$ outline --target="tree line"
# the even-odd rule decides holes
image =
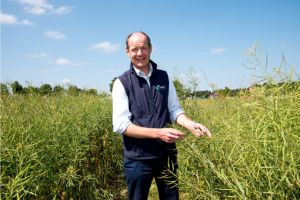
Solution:
[[[289,90],[299,89],[300,84],[300,80],[296,81],[292,81],[288,83],[283,83],[284,82],[274,84],[268,83],[259,84],[255,84],[247,88],[229,89],[231,88],[226,87],[223,89],[209,90],[205,90],[199,91],[192,88],[186,87],[179,79],[175,79],[173,82],[179,99],[194,98],[205,98],[228,97],[233,97],[241,95],[250,95],[252,88],[259,88],[264,87],[266,88],[279,87],[286,84]],[[57,95],[61,94],[70,95],[86,94],[93,95],[97,95],[106,97],[110,94],[103,91],[99,92],[95,89],[81,89],[74,85],[68,85],[66,88],[60,85],[56,85],[53,87],[49,84],[42,84],[39,88],[31,85],[26,86],[22,86],[18,81],[15,81],[11,83],[0,83],[0,89],[1,95],[16,94],[29,94],[52,95]],[[114,77],[109,84],[110,92],[112,92],[113,84],[117,77]]]
[[[189,88],[185,86],[177,79],[176,78],[173,82],[178,96],[180,99],[191,98],[215,98],[219,96],[232,97],[237,96],[239,95],[241,91],[247,90],[246,88],[232,89],[226,87],[223,89],[218,89],[213,91],[211,90],[201,90],[201,91]]]
[[[69,85],[66,87],[64,87],[60,85],[56,85],[53,87],[49,84],[43,84],[39,87],[36,87],[31,85],[25,86],[21,85],[18,81],[15,81],[11,83],[0,83],[0,85],[1,95],[16,94],[30,94],[51,95],[57,95],[62,94],[71,95],[86,94],[93,95],[108,96],[108,94],[104,92],[103,91],[99,92],[95,89],[83,89],[79,88],[75,85]]]

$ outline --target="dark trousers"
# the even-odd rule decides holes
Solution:
[[[179,198],[178,182],[177,178],[174,173],[176,173],[176,169],[172,172],[168,171],[168,158],[161,159],[141,160],[135,160],[124,158],[124,164],[125,178],[127,183],[128,191],[128,200],[147,200],[149,191],[153,178],[155,179],[158,190],[160,200],[178,200]]]

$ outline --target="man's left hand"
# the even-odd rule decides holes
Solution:
[[[189,126],[189,130],[197,137],[202,137],[206,135],[210,138],[212,137],[212,135],[210,131],[203,125],[202,124],[191,121]]]

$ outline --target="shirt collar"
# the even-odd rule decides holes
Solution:
[[[133,68],[138,76],[143,77],[147,77],[148,78],[152,75],[153,69],[152,65],[153,64],[149,63],[149,69],[150,67],[149,72],[146,76],[144,72],[138,69],[134,66],[133,67]]]

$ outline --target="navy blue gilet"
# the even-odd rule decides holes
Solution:
[[[171,123],[168,107],[169,83],[167,72],[157,69],[157,65],[153,61],[149,61],[154,69],[150,78],[150,87],[144,78],[138,76],[131,63],[130,69],[118,77],[124,87],[129,100],[129,109],[132,114],[131,120],[133,124],[144,127],[153,128],[162,128]],[[141,139],[130,137],[123,135],[123,141],[124,157],[137,160],[141,160],[157,158],[168,155],[168,148],[175,149],[175,143],[168,144],[158,139]]]

